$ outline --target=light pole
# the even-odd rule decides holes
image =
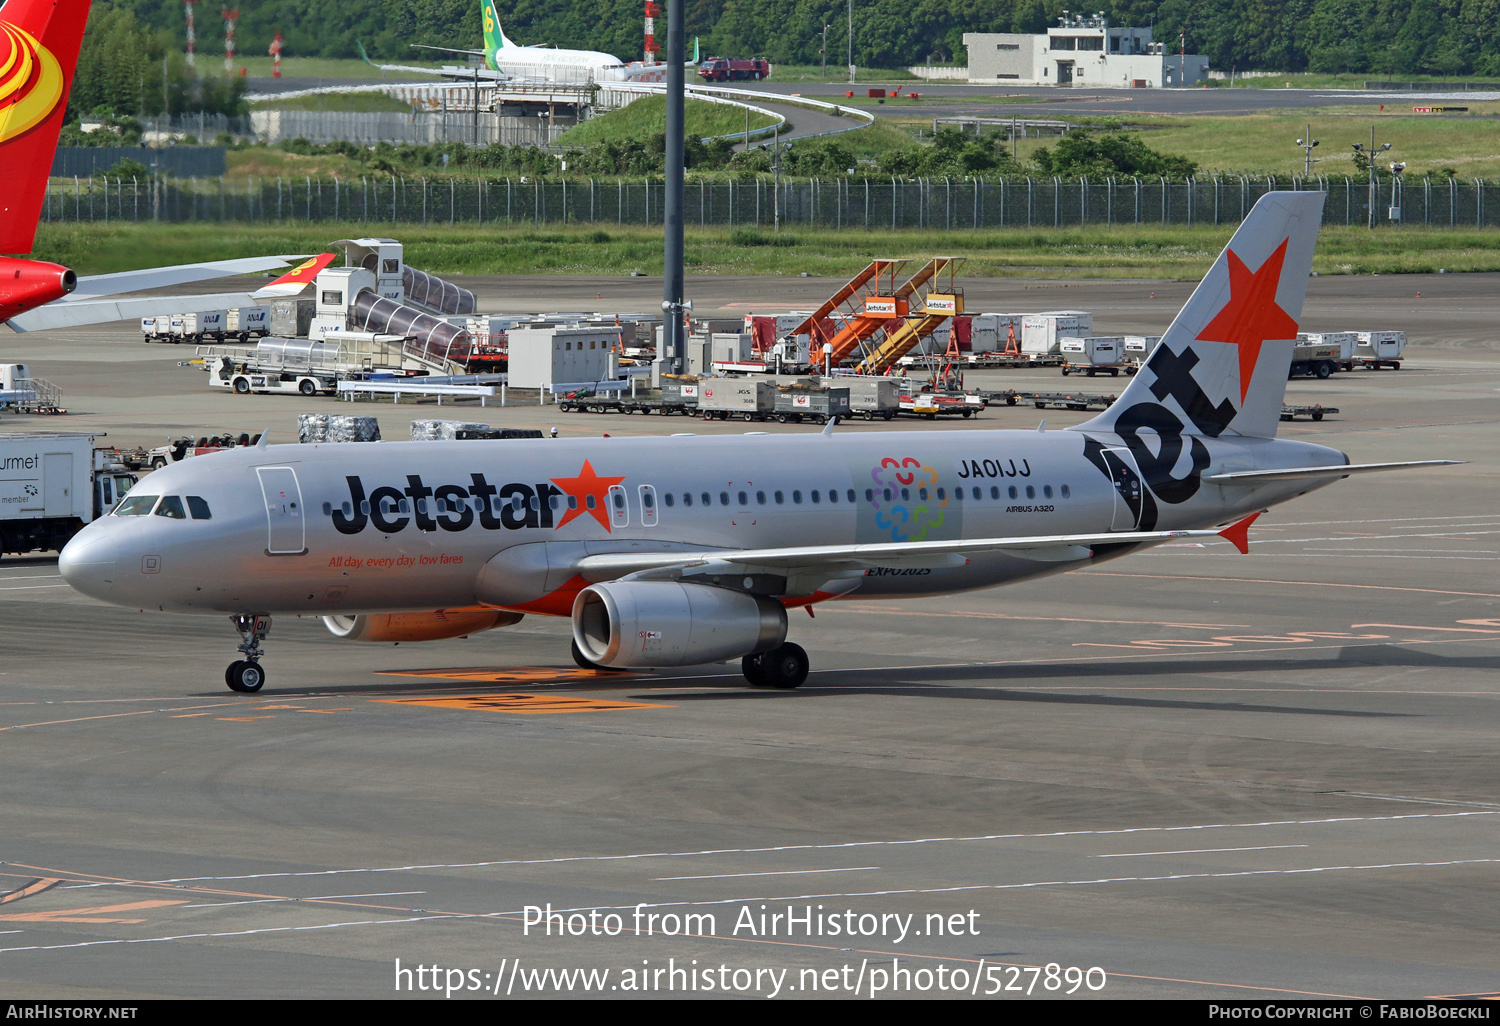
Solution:
[[[827,66],[827,34],[829,26],[825,16],[822,31],[822,44],[820,51],[822,66],[822,75],[826,80]]]
[[[853,60],[852,43],[852,0],[847,0],[848,44],[847,56],[848,68],[848,80],[851,85],[855,83],[855,65]]]
[[[1377,150],[1375,139],[1375,129],[1372,123],[1370,131],[1370,140],[1368,152],[1364,151],[1363,145],[1358,143],[1352,144],[1352,148],[1358,153],[1365,152],[1369,177],[1368,210],[1368,226],[1372,231],[1376,225],[1377,187],[1376,172],[1376,161],[1382,154],[1390,149],[1392,144],[1388,142],[1380,145]]]
[[[1310,127],[1310,123],[1307,127],[1307,133],[1305,137],[1296,140],[1296,144],[1305,150],[1305,175],[1310,177],[1311,153],[1312,149],[1319,145],[1319,141],[1311,138]]]

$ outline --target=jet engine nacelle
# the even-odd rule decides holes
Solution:
[[[332,634],[345,640],[380,643],[395,643],[440,640],[464,636],[495,628],[513,625],[523,619],[524,614],[487,609],[483,610],[441,610],[417,613],[390,613],[324,616],[323,621]]]
[[[10,258],[0,258],[0,322],[60,298],[74,291],[77,286],[77,278],[72,270],[61,265],[47,262]]]
[[[772,649],[783,643],[787,632],[786,608],[773,599],[730,591],[719,587],[671,582],[598,583],[582,590],[575,599],[572,616],[574,641],[590,662],[612,667],[689,666],[732,659]]]

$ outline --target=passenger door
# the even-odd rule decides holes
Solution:
[[[305,513],[295,472],[291,467],[261,467],[256,469],[262,488],[268,524],[268,541],[266,550],[268,555],[298,555],[307,553],[305,537]]]

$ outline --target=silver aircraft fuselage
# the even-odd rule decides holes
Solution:
[[[1313,444],[1259,437],[1146,439],[1088,431],[927,431],[587,439],[277,445],[243,448],[188,460],[152,473],[132,495],[181,497],[143,515],[109,515],[90,524],[66,547],[59,564],[66,581],[92,597],[128,607],[186,613],[335,615],[487,606],[568,616],[576,592],[601,576],[582,577],[573,568],[580,558],[606,553],[697,551],[1205,528],[1291,498],[1338,478],[1214,484],[1201,479],[1217,473],[1345,465],[1343,453]],[[1050,552],[986,552],[929,566],[868,567],[854,578],[786,599],[923,595],[988,587],[1085,566],[1141,547],[1104,544]]]

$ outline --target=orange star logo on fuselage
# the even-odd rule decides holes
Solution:
[[[571,478],[555,478],[551,479],[564,493],[576,499],[577,505],[567,510],[556,526],[561,528],[576,518],[586,514],[592,515],[607,532],[611,530],[607,508],[609,488],[624,481],[625,477],[601,477],[596,474],[589,460],[585,460],[579,475]],[[595,501],[589,504],[591,498]]]

